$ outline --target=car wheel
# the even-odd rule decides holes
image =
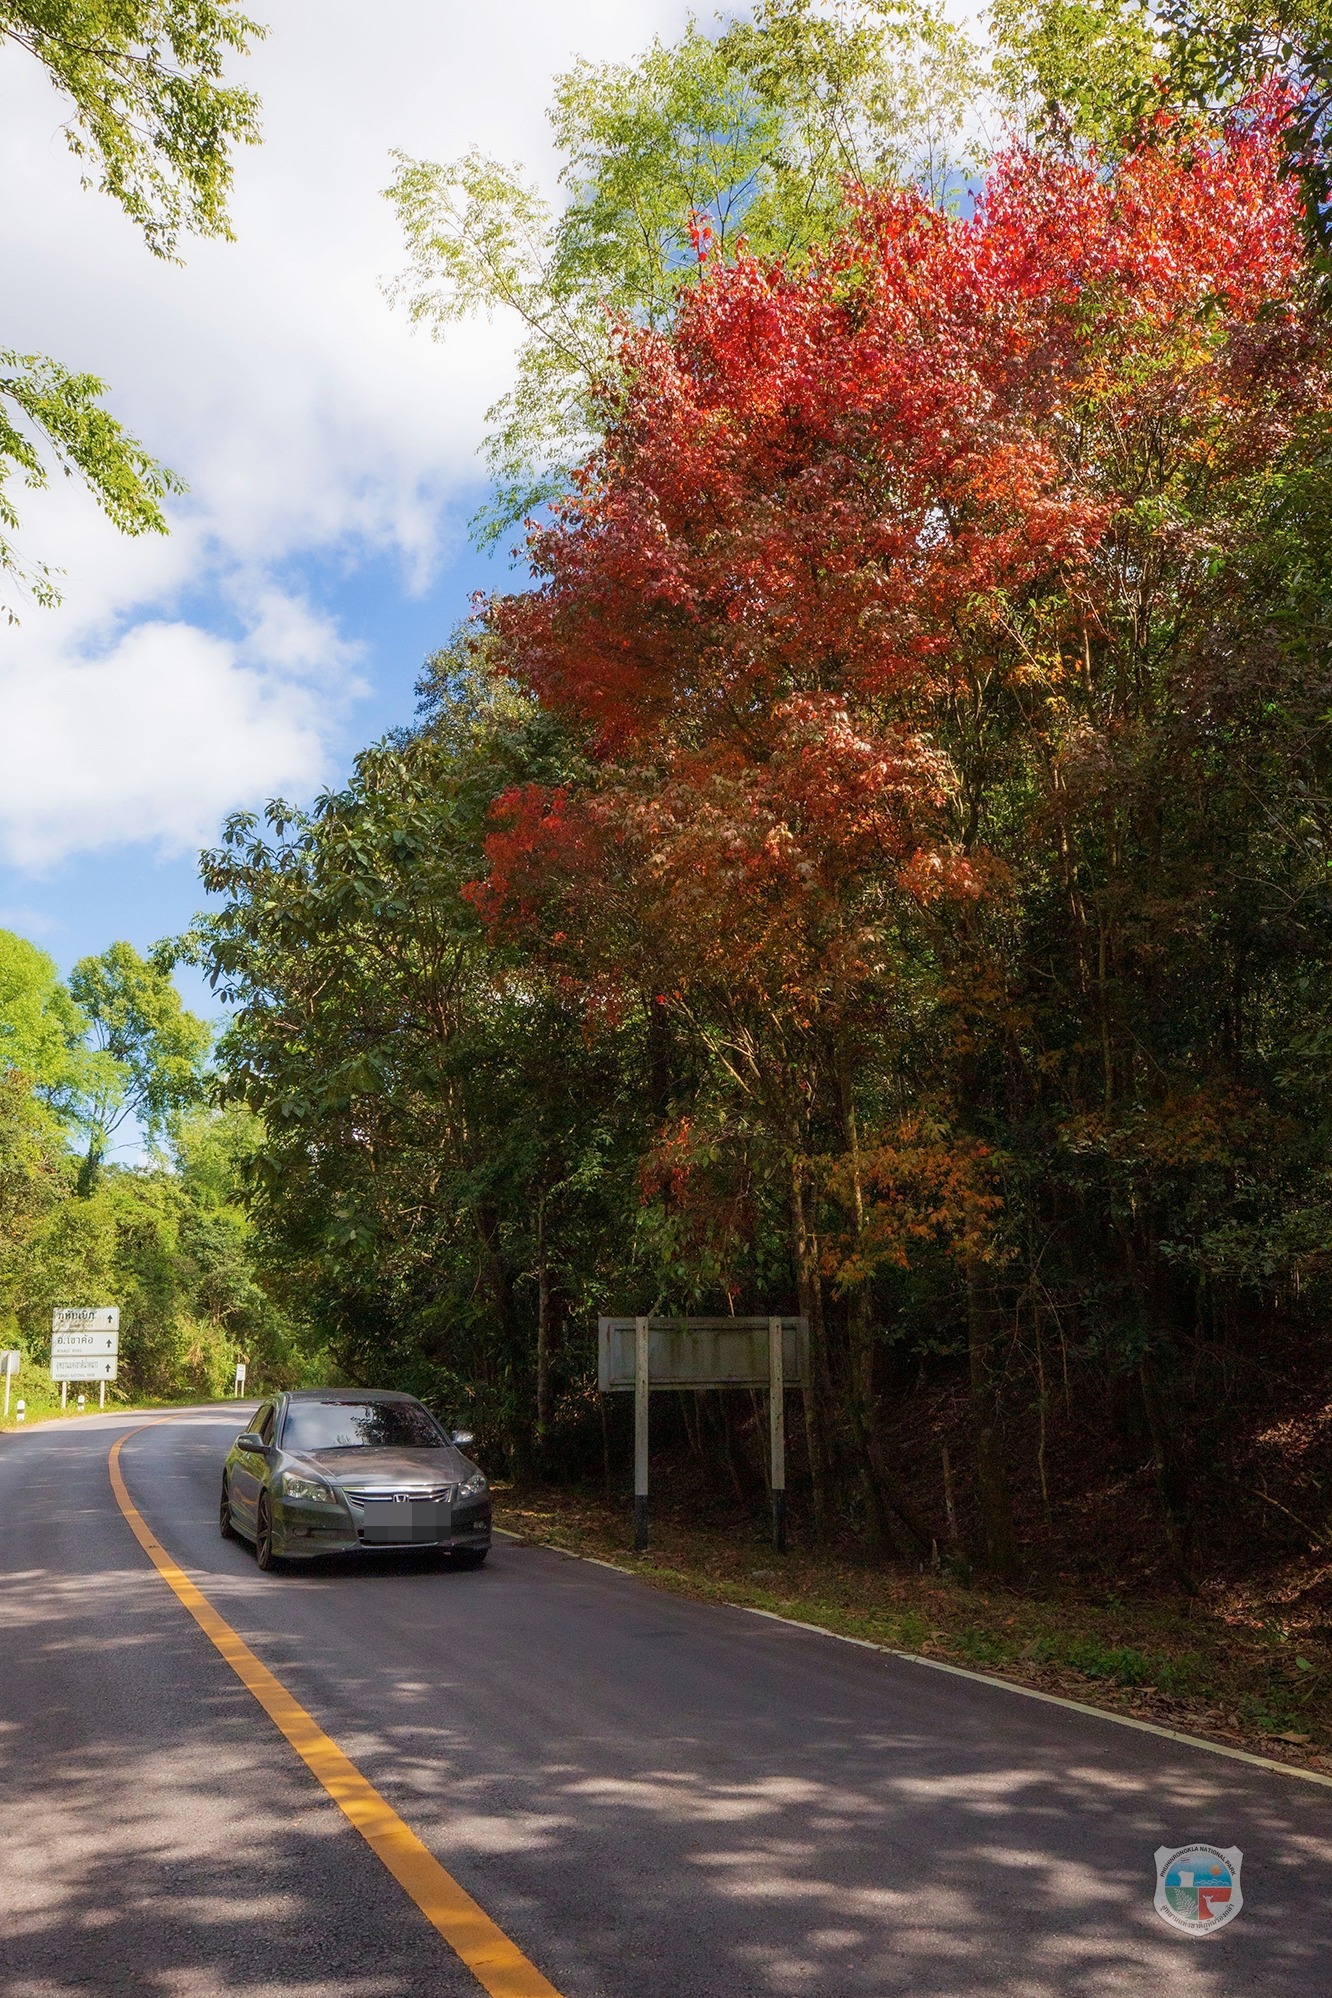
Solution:
[[[224,1477],[222,1484],[219,1511],[219,1528],[221,1536],[224,1540],[234,1540],[238,1538],[231,1512],[228,1480]]]
[[[458,1569],[477,1569],[485,1563],[490,1548],[457,1549],[451,1556],[451,1565]]]
[[[255,1546],[257,1565],[262,1571],[272,1571],[278,1566],[278,1557],[275,1552],[271,1508],[267,1495],[262,1495],[258,1502]]]

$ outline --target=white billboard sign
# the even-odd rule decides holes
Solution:
[[[79,1331],[75,1332],[53,1332],[51,1344],[52,1360],[61,1357],[114,1355],[118,1353],[118,1331]]]
[[[119,1331],[119,1307],[66,1307],[53,1309],[52,1316],[52,1333],[80,1331]]]
[[[115,1354],[107,1356],[72,1354],[60,1354],[52,1357],[49,1377],[54,1381],[116,1381],[118,1360]]]

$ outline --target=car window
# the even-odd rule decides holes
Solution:
[[[272,1443],[275,1415],[275,1404],[268,1404],[260,1412],[251,1425],[253,1433],[258,1434],[266,1446]]]
[[[341,1448],[443,1448],[448,1440],[425,1408],[417,1402],[330,1399],[289,1404],[282,1443],[287,1450],[310,1451]]]

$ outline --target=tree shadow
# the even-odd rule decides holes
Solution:
[[[249,1614],[264,1654],[444,1861],[572,1998],[604,1992],[619,1998],[740,1998],[743,1993],[910,1994],[910,1998],[1107,1998],[1148,1992],[1215,1998],[1241,1989],[1304,1998],[1332,1990],[1332,1815],[1323,1792],[1221,1758],[731,1612],[683,1602],[542,1550],[498,1546],[488,1570],[439,1582],[407,1561],[359,1569],[354,1579],[299,1577],[258,1605],[242,1579],[226,1611],[238,1623]],[[1170,1931],[1153,1911],[1155,1847],[1197,1838],[1245,1850],[1245,1911],[1215,1939],[1194,1941]]]
[[[1229,1998],[1240,1991],[1306,1998],[1332,1990],[1332,1814],[1325,1792],[1287,1778],[732,1611],[692,1603],[545,1550],[498,1544],[486,1569],[444,1572],[429,1555],[385,1553],[260,1575],[248,1550],[215,1537],[216,1434],[173,1424],[122,1460],[137,1503],[218,1609],[567,1998],[1146,1998]],[[11,1532],[0,1604],[5,1724],[0,1730],[0,1827],[7,1898],[0,1975],[5,1998],[234,1993],[249,1998],[443,1998],[478,1988],[333,1807],[108,1512],[101,1461],[87,1473],[62,1449],[31,1488],[43,1520]],[[1244,1913],[1211,1942],[1178,1937],[1152,1911],[1154,1848],[1200,1838],[1244,1849]]]

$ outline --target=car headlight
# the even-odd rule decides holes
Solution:
[[[280,1474],[279,1487],[284,1498],[300,1501],[329,1504],[337,1504],[336,1498],[330,1488],[321,1481],[287,1471]]]
[[[488,1490],[487,1480],[483,1474],[478,1471],[465,1481],[459,1485],[457,1496],[461,1499],[479,1496]]]

